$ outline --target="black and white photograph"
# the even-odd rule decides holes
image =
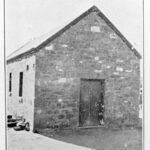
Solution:
[[[144,1],[142,0],[10,0],[4,0],[4,53],[5,61],[4,65],[5,71],[5,116],[6,150],[107,150],[144,150],[144,75]]]

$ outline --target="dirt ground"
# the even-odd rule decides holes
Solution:
[[[12,129],[11,129],[7,131],[7,150],[95,150],[85,147],[72,144],[60,141],[44,136],[30,132],[24,131],[15,131]]]
[[[40,134],[56,139],[62,141],[75,144],[77,145],[84,146],[90,148],[92,148],[98,150],[142,150],[142,129],[132,129],[134,128],[126,129],[117,129],[99,128],[95,128],[91,129],[87,129],[69,130],[60,130],[52,131],[48,129],[43,130],[39,131]]]

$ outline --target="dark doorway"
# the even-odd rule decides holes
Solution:
[[[80,92],[80,98],[79,115],[79,125],[80,127],[91,126],[96,126],[100,125],[101,122],[104,118],[104,86],[105,80],[103,79],[81,79]]]

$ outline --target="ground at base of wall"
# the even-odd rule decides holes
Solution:
[[[61,130],[53,130],[47,129],[39,130],[39,134],[41,134],[58,140],[63,141],[74,144],[91,148],[98,150],[142,150],[142,129],[140,128],[121,129],[113,130],[115,129],[101,128],[94,128],[92,129],[87,129],[69,130],[65,130],[67,129]]]

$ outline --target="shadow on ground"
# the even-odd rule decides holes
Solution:
[[[96,128],[92,129],[84,129],[68,130],[70,129],[52,130],[48,129],[38,130],[39,134],[46,136],[62,141],[86,147],[91,148],[98,150],[142,150],[142,129],[121,129],[117,129],[99,128]]]

